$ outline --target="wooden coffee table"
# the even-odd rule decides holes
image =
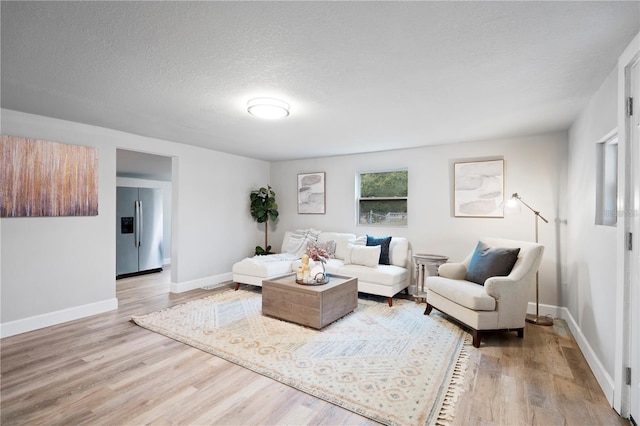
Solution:
[[[357,287],[357,278],[330,274],[329,283],[315,286],[302,285],[295,282],[295,274],[262,281],[262,314],[318,329],[322,328],[352,311],[357,307],[358,296]]]

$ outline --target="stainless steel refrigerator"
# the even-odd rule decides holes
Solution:
[[[121,278],[144,273],[162,271],[163,259],[163,211],[162,190],[150,188],[117,187],[117,236],[116,241],[117,259],[116,266],[117,278]]]

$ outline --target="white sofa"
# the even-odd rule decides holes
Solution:
[[[392,237],[389,247],[389,265],[366,262],[362,262],[354,254],[356,250],[355,246],[364,246],[366,242],[366,236],[357,238],[355,234],[317,231],[313,237],[317,236],[316,242],[320,243],[335,242],[335,257],[330,259],[325,263],[326,273],[358,277],[358,291],[387,297],[389,306],[392,306],[392,297],[410,285],[410,264],[409,243],[407,239],[402,237]],[[292,251],[291,237],[295,234],[288,230],[283,239],[281,253],[272,255],[250,257],[238,262],[233,265],[233,279],[238,289],[239,283],[262,286],[262,281],[295,272],[300,264],[300,258],[306,249],[306,245]],[[367,267],[363,263],[369,263]]]
[[[476,250],[460,263],[445,263],[438,268],[439,275],[427,277],[425,284],[427,288],[427,306],[424,315],[429,315],[433,307],[469,327],[473,337],[473,345],[479,348],[483,331],[516,331],[519,337],[524,337],[525,320],[530,292],[535,283],[536,276],[544,251],[544,246],[537,243],[496,238],[485,238],[480,240],[491,248],[520,249],[516,260],[507,276],[490,276],[480,284],[470,281],[468,271]]]

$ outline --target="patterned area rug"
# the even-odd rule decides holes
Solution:
[[[450,421],[462,386],[467,355],[464,350],[466,332],[435,314],[423,316],[424,307],[412,301],[395,299],[393,308],[387,307],[386,298],[377,299],[361,296],[355,311],[319,331],[261,315],[261,291],[240,290],[220,293],[171,308],[131,318],[136,324],[222,358],[383,424],[400,425],[446,424]]]

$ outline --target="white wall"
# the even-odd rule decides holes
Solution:
[[[174,203],[172,215],[172,290],[180,291],[203,285],[212,285],[231,278],[231,267],[234,262],[250,253],[262,237],[262,233],[250,216],[248,193],[269,181],[269,163],[162,140],[154,139],[98,127],[11,111],[2,109],[1,113],[2,133],[65,143],[92,146],[99,148],[99,215],[95,217],[5,218],[0,220],[1,274],[1,335],[5,336],[115,308],[115,227],[116,149],[122,148],[173,157],[172,196]]]
[[[169,265],[171,260],[171,225],[172,203],[172,186],[171,182],[125,177],[116,177],[116,186],[125,187],[154,188],[162,190],[163,198],[163,242],[162,246],[163,250],[163,265]]]
[[[616,267],[617,231],[615,227],[595,226],[596,143],[617,127],[618,91],[617,67],[611,73],[572,126],[569,132],[568,201],[569,206],[567,276],[568,287],[564,296],[564,303],[590,348],[582,348],[584,352],[592,352],[596,360],[609,376],[608,381],[614,376],[615,329],[616,291]],[[608,387],[601,381],[607,397],[611,397]],[[596,366],[592,365],[592,369],[597,370]]]
[[[4,218],[0,220],[2,244],[1,263],[2,285],[1,316],[3,336],[21,328],[21,323],[10,323],[56,312],[62,316],[70,309],[93,306],[97,312],[113,309],[117,304],[113,279],[115,272],[114,254],[115,250],[115,239],[110,237],[113,232],[115,218],[109,206],[115,186],[115,172],[115,150],[104,149],[107,143],[98,139],[95,131],[84,126],[52,120],[40,120],[36,117],[2,110],[2,133],[71,144],[99,147],[99,215],[92,217],[50,217]],[[47,326],[47,318],[41,318]]]
[[[480,218],[455,218],[452,212],[452,170],[454,162],[459,161],[501,158],[505,160],[505,194],[519,193],[525,201],[537,209],[549,220],[549,224],[540,223],[540,241],[547,246],[540,273],[541,303],[559,306],[562,278],[561,261],[563,256],[566,213],[565,205],[567,138],[566,132],[502,140],[473,142],[357,155],[271,163],[271,184],[276,191],[280,214],[278,223],[270,237],[270,244],[279,248],[285,230],[310,227],[322,230],[350,232],[360,235],[367,233],[378,236],[392,235],[409,237],[413,251],[448,255],[452,261],[460,260],[473,250],[478,239],[484,236],[492,236],[528,240],[534,240],[534,214],[523,208],[521,215],[496,219]],[[355,198],[356,194],[355,178],[359,171],[400,168],[407,167],[409,172],[409,226],[402,228],[356,226]],[[326,215],[297,214],[297,173],[326,172]],[[532,288],[531,301],[535,302],[535,293]]]

